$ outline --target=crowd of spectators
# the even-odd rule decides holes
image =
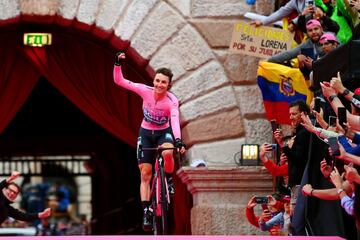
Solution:
[[[81,235],[86,235],[90,234],[90,225],[87,220],[85,215],[79,218],[74,211],[72,197],[73,193],[68,186],[55,181],[54,183],[50,183],[26,184],[23,189],[22,198],[20,204],[21,208],[30,213],[36,213],[47,207],[51,208],[52,214],[50,218],[40,219],[34,221],[30,223],[14,220],[16,219],[9,218],[2,224],[1,228],[29,228],[31,227],[36,228],[36,235],[43,236]]]
[[[254,196],[249,200],[246,210],[246,216],[250,223],[264,231],[269,231],[271,235],[337,235],[351,239],[357,239],[357,233],[360,228],[360,178],[359,174],[360,166],[360,88],[360,83],[348,85],[341,79],[344,72],[338,72],[337,76],[320,83],[319,89],[311,89],[314,93],[314,98],[309,107],[304,101],[293,101],[289,107],[289,116],[293,132],[288,136],[284,136],[281,126],[273,130],[273,143],[264,143],[260,149],[260,157],[262,162],[271,175],[277,178],[276,193],[265,197]],[[288,16],[294,27],[289,30],[297,29],[306,33],[306,37],[293,49],[272,56],[266,61],[298,68],[303,74],[306,80],[314,81],[312,72],[314,63],[339,47],[359,36],[359,22],[360,0],[315,0],[291,0],[271,15],[260,21],[252,22],[256,26],[267,25]],[[262,208],[262,213],[256,217],[254,209],[259,204]],[[336,119],[335,124],[331,120]]]

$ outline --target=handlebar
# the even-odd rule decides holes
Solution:
[[[175,147],[165,147],[167,148],[163,147],[148,148],[144,148],[141,146],[139,147],[140,151],[156,151],[160,154],[162,151],[169,150],[176,150],[179,148]]]

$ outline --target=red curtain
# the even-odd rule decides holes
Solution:
[[[141,119],[142,119],[141,106],[140,98],[134,94],[115,85],[113,81],[113,77],[112,73],[114,54],[107,52],[100,46],[90,41],[59,34],[54,34],[53,38],[54,42],[52,46],[48,46],[44,48],[22,48],[25,55],[46,79],[75,105],[98,124],[117,137],[130,145],[135,146]],[[143,80],[128,66],[124,67],[130,71],[128,78],[135,81]]]
[[[23,56],[16,48],[14,44],[17,41],[10,35],[1,35],[0,59],[0,110],[0,134],[6,128],[28,97],[36,84],[40,76],[38,72]]]

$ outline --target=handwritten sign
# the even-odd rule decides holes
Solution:
[[[286,30],[264,26],[256,27],[248,22],[240,21],[235,24],[231,41],[229,49],[231,52],[236,53],[254,56],[262,58],[267,58],[281,52],[289,50],[291,46],[293,40],[294,34]]]

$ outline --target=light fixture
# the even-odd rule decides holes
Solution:
[[[242,145],[241,146],[241,153],[240,164],[246,166],[255,166],[259,165],[259,145],[257,144],[244,144]]]

